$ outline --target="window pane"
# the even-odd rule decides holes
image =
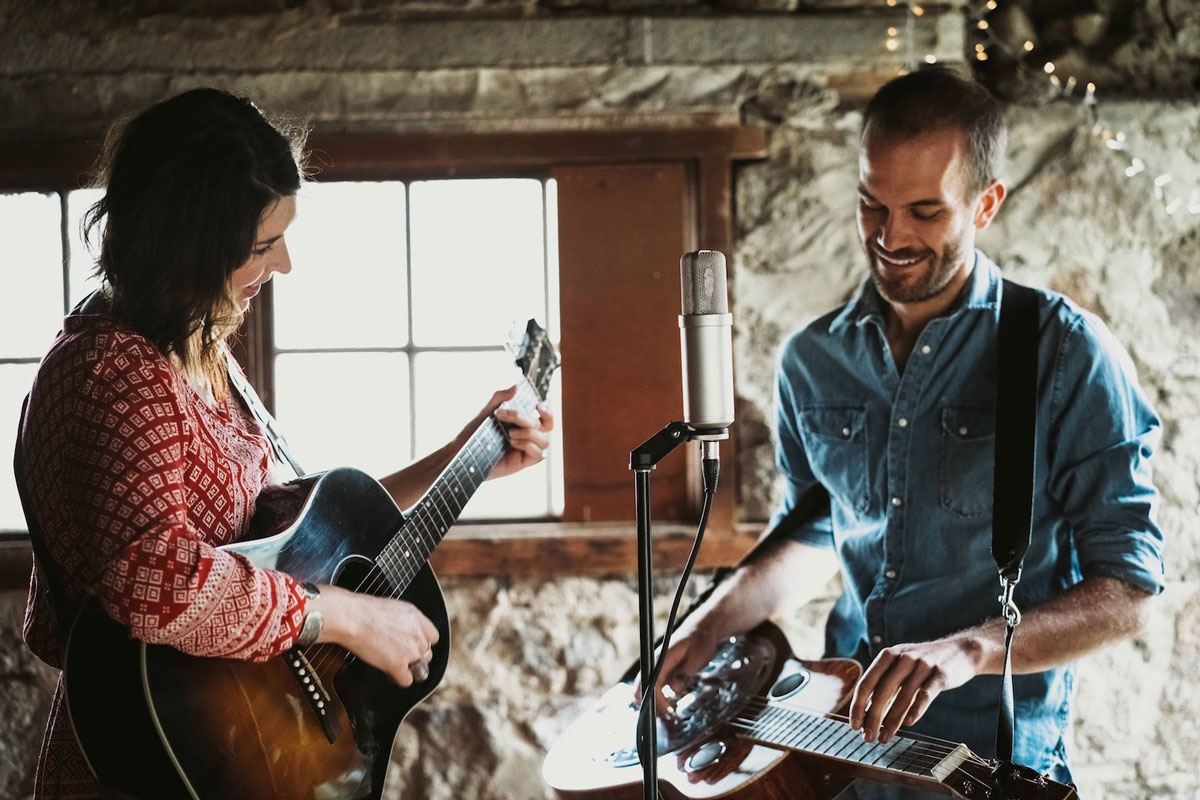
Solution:
[[[412,268],[414,340],[418,345],[477,345],[501,343],[513,319],[544,318],[545,311],[544,240],[542,182],[530,179],[497,179],[493,180],[452,180],[413,182],[411,189]]]
[[[44,354],[61,325],[63,314],[63,290],[60,198],[57,194],[21,193],[0,195],[0,272],[5,290],[0,292],[0,357],[37,357]]]
[[[285,236],[294,271],[274,278],[275,337],[278,348],[334,348],[370,346],[402,346],[407,343],[405,204],[403,183],[340,182],[307,184],[300,193],[296,218]]]
[[[390,353],[323,353],[319,354],[284,354],[276,357],[275,368],[277,416],[284,434],[304,469],[312,472],[339,466],[353,466],[379,478],[410,462],[409,382],[406,355]]]
[[[89,293],[100,287],[100,280],[93,275],[99,256],[100,236],[103,231],[103,224],[94,231],[92,238],[94,251],[88,247],[82,236],[82,224],[83,216],[93,204],[105,194],[104,189],[84,189],[70,192],[67,197],[68,203],[68,235],[70,251],[69,277],[70,285],[70,296],[69,303],[72,308]]]
[[[31,387],[38,366],[34,364],[0,365],[0,435],[0,452],[4,457],[7,469],[0,469],[0,530],[26,530],[26,524],[21,508],[11,467],[21,403]]]
[[[475,353],[423,353],[416,356],[415,371],[417,434],[417,453],[422,454],[432,451],[454,437],[488,400],[492,392],[516,383],[521,377],[509,354],[495,351]],[[561,448],[552,448],[546,462],[500,480],[485,482],[464,510],[463,518],[543,517],[552,513],[548,469],[562,475],[556,456]]]

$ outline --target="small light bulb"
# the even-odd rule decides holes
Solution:
[[[918,5],[912,5],[910,11],[916,16],[921,16],[924,14],[924,10],[922,6]]]
[[[981,30],[986,30],[990,27],[986,20],[981,20],[977,23],[977,27]]]
[[[976,56],[977,60],[982,61],[987,61],[988,57],[987,53],[983,52],[979,52]]]
[[[927,54],[925,57],[925,62],[928,64],[933,64],[937,63],[937,57],[933,54]]]
[[[1029,52],[1034,49],[1034,42],[1027,40],[1024,44],[1024,51]]]
[[[976,52],[984,52],[985,50],[985,45],[982,43],[976,43],[975,48]]]
[[[988,10],[995,10],[998,4],[997,4],[996,0],[988,0],[987,5]]]
[[[1046,62],[1043,69],[1048,74],[1052,74],[1055,69],[1053,62]]]
[[[886,42],[886,47],[888,51],[894,51],[898,49],[899,45],[898,40],[894,39],[888,39]]]
[[[888,27],[888,36],[894,37],[898,35],[898,30],[894,27]]]

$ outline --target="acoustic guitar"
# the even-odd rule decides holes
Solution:
[[[850,659],[798,660],[780,630],[768,622],[748,634],[728,639],[709,662],[666,706],[658,725],[658,796],[672,800],[720,798],[731,800],[823,800],[837,796],[855,777],[971,800],[993,797],[995,763],[979,758],[964,745],[901,732],[885,743],[869,742],[842,717],[863,668]],[[635,745],[637,710],[632,690],[636,666],[566,730],[548,753],[543,765],[543,778],[562,800],[642,800],[642,772]],[[1068,800],[1077,796],[1073,787],[1049,780],[1021,767],[1009,776],[1007,800]]]
[[[381,797],[393,739],[406,714],[438,686],[447,666],[450,634],[445,601],[427,559],[505,451],[505,426],[490,418],[482,423],[406,518],[377,480],[356,469],[338,468],[299,480],[307,494],[299,517],[286,530],[267,538],[230,544],[221,549],[243,555],[257,566],[284,571],[302,580],[336,585],[359,592],[404,599],[416,605],[436,626],[441,637],[433,649],[428,680],[405,688],[335,644],[320,644],[292,650],[266,663],[193,657],[166,646],[134,640],[93,601],[74,624],[68,642],[65,669],[67,704],[76,735],[96,778],[109,787],[146,800],[342,800]],[[559,360],[544,331],[531,319],[516,358],[524,376],[510,407],[531,411],[545,395]]]

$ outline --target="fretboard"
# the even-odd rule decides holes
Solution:
[[[502,457],[506,444],[506,434],[503,426],[491,417],[483,421],[417,504],[410,509],[403,527],[397,532],[374,561],[400,591],[406,588],[457,519],[468,502]],[[533,412],[539,398],[527,380],[521,380],[515,397],[504,406],[526,412]]]
[[[901,773],[940,784],[972,755],[967,746],[928,741],[897,735],[885,743],[865,741],[861,731],[853,730],[846,721],[802,710],[769,705],[762,710],[745,714],[733,724],[746,737],[767,744],[846,762],[883,773]]]

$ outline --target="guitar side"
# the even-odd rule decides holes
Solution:
[[[298,522],[279,535],[223,548],[244,555],[258,566],[280,569],[308,581],[336,584],[353,590],[401,597],[418,606],[440,631],[427,681],[406,689],[396,686],[385,674],[353,658],[343,667],[345,650],[325,645],[309,648],[303,676],[290,661],[296,652],[263,663],[192,657],[166,646],[148,645],[131,640],[122,625],[92,618],[73,632],[68,652],[68,699],[77,735],[98,777],[107,784],[141,797],[192,800],[253,800],[305,798],[332,800],[381,797],[392,741],[406,714],[435,688],[445,671],[449,649],[449,623],[440,587],[427,564],[418,565],[402,595],[375,570],[368,586],[362,585],[378,549],[403,523],[402,515],[378,482],[358,470],[340,469],[325,473],[314,485]],[[328,692],[324,719],[318,715],[306,676]],[[110,724],[120,718],[122,735],[115,738]],[[118,652],[121,658],[111,662],[107,654]]]

